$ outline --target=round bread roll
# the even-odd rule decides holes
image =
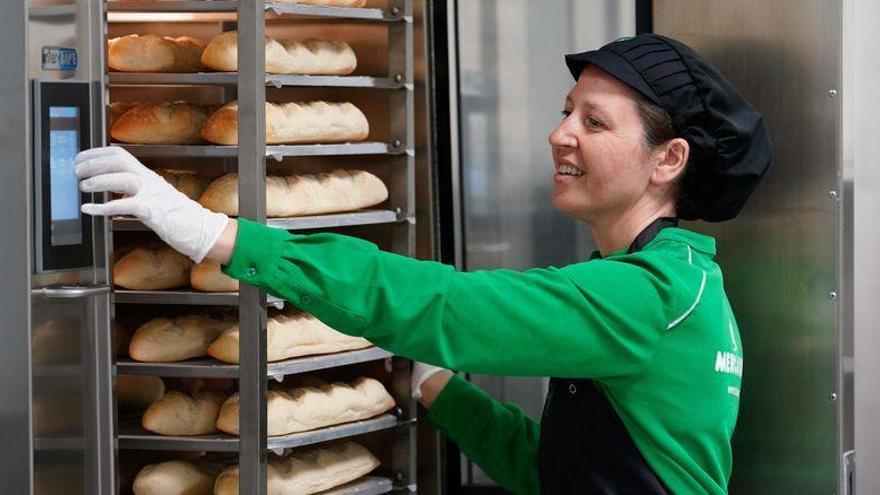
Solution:
[[[352,103],[329,103],[322,100],[308,103],[291,102],[282,104],[266,103],[266,132],[267,144],[332,143],[365,140],[369,133],[369,124],[364,114]],[[207,121],[201,131],[201,136],[211,143],[223,145],[238,145],[238,109],[237,102],[233,101],[217,110]],[[133,109],[119,119],[124,119]]]
[[[267,36],[265,41],[266,55],[266,72],[280,74],[327,75],[344,75],[351,74],[357,66],[357,60],[353,50],[347,43],[340,41],[329,41],[310,39],[301,42],[290,40],[276,40]],[[238,71],[237,51],[238,34],[235,30],[218,34],[210,41],[202,54],[202,62],[206,67],[219,71]]]
[[[120,258],[113,267],[113,280],[115,285],[132,290],[159,290],[183,287],[189,284],[189,277],[193,262],[184,255],[167,246],[155,247],[140,247],[132,250]]]
[[[176,391],[169,392],[149,407],[142,417],[142,425],[144,429],[161,435],[178,436],[189,436],[211,434],[217,431],[215,425],[220,407],[223,402],[223,397],[216,393],[205,390],[201,390],[191,395]]]
[[[165,392],[164,383],[160,377],[149,375],[136,375],[118,374],[116,377],[116,390],[118,407],[122,410],[142,410],[147,408],[153,403],[162,398]]]
[[[202,51],[207,43],[203,40],[184,36],[176,38],[168,37],[162,37],[152,34],[139,35],[134,34],[111,39],[108,42],[108,66],[111,70],[127,72],[197,72],[203,68],[200,61]]]

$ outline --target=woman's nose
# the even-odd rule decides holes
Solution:
[[[566,117],[556,126],[549,136],[549,143],[555,147],[577,147],[577,140],[572,133],[569,125],[568,124],[570,117]]]

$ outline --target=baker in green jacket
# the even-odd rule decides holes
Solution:
[[[122,192],[126,198],[82,207],[87,214],[136,216],[174,248],[198,261],[208,257],[222,262],[225,273],[293,303],[341,332],[364,337],[381,347],[421,362],[414,370],[414,392],[429,409],[428,417],[495,481],[515,493],[726,493],[732,466],[730,439],[736,423],[744,355],[736,321],[725,294],[713,238],[677,227],[677,219],[720,221],[735,217],[771,162],[771,144],[762,118],[717,71],[684,44],[655,34],[615,41],[599,50],[565,57],[576,84],[565,100],[562,120],[550,137],[554,166],[554,206],[590,227],[598,249],[590,260],[559,268],[458,272],[449,266],[384,252],[365,240],[334,234],[299,235],[211,212],[185,197],[121,148],[99,148],[78,155],[76,170],[83,192]],[[501,404],[445,368],[486,374],[553,377],[542,420],[538,425],[514,405]]]

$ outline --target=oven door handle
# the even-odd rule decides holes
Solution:
[[[31,295],[35,297],[41,297],[55,299],[70,299],[91,297],[111,293],[111,286],[105,285],[62,286],[52,286],[31,290]]]

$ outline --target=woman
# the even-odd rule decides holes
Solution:
[[[713,238],[677,227],[677,218],[719,221],[734,218],[771,162],[771,145],[761,116],[712,68],[684,44],[656,35],[642,35],[565,58],[577,83],[564,102],[563,120],[549,137],[555,166],[553,202],[560,211],[589,225],[599,250],[591,260],[560,268],[461,273],[439,263],[418,261],[381,251],[364,240],[332,234],[298,235],[210,212],[181,194],[118,147],[90,150],[77,157],[83,192],[124,192],[128,197],[103,204],[83,205],[85,214],[134,214],[172,246],[197,261],[207,256],[222,263],[227,274],[289,301],[344,333],[362,336],[398,354],[438,366],[478,373],[554,377],[540,426],[514,406],[503,405],[445,369],[419,364],[413,372],[414,393],[429,410],[429,418],[459,444],[463,452],[501,485],[517,493],[725,493],[732,466],[730,440],[736,422],[742,367],[742,350],[736,322],[724,291]]]

